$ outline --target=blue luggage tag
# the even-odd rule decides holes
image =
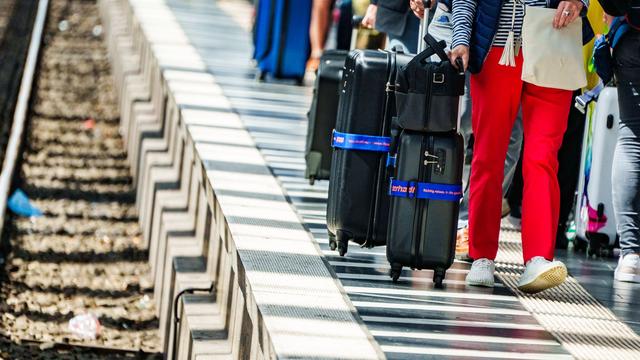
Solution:
[[[348,150],[375,151],[373,152],[388,152],[391,144],[391,137],[363,135],[359,134],[344,133],[333,130],[331,146],[337,148]]]

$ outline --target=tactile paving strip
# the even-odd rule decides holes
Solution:
[[[534,295],[523,293],[516,288],[520,276],[523,272],[521,238],[520,233],[508,225],[504,225],[501,233],[500,248],[496,261],[496,271],[498,278],[516,294],[525,308],[532,313],[542,326],[554,335],[571,354],[579,359],[640,359],[640,337],[628,326],[617,318],[611,311],[601,304],[591,295],[573,278],[569,276],[564,284],[552,289]]]

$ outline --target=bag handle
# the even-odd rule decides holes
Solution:
[[[434,53],[442,60],[440,61],[445,61],[449,60],[449,59],[445,51],[444,51],[446,47],[446,43],[443,41],[438,42],[435,38],[429,34],[425,34],[424,40],[427,44],[429,48],[433,49]]]
[[[429,46],[423,51],[417,54],[406,66],[407,69],[413,67],[418,66],[423,63],[429,58],[435,54],[443,61],[449,61],[448,57],[444,50],[446,47],[445,41],[436,41],[431,35],[428,34],[425,36],[425,40]]]

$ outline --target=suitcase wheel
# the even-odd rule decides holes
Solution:
[[[334,236],[330,235],[329,238],[329,246],[332,251],[336,250],[337,246],[337,244],[336,240]]]
[[[315,183],[315,178],[314,176],[310,176],[309,179],[309,184],[313,186]]]
[[[443,283],[445,276],[445,271],[441,269],[436,269],[434,272],[433,280],[435,289],[436,288],[443,288]]]
[[[394,264],[391,265],[390,276],[392,279],[393,283],[397,283],[401,275],[402,271],[402,265]]]
[[[336,234],[337,248],[340,256],[344,256],[347,252],[348,248],[348,243],[349,237],[347,233],[340,230],[338,230]]]
[[[613,251],[609,246],[609,238],[607,235],[598,233],[587,233],[588,240],[587,257],[609,257],[613,255]]]
[[[580,252],[586,251],[587,247],[587,241],[584,239],[576,237],[573,241],[573,246],[575,251]]]

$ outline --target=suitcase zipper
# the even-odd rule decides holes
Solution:
[[[378,170],[375,175],[374,182],[374,194],[373,213],[369,224],[367,238],[363,246],[370,247],[375,246],[379,216],[379,204],[386,188],[378,186],[379,181],[384,181],[387,168],[386,163],[386,156],[380,154],[380,158],[378,161]],[[388,131],[386,124],[386,122],[390,116],[390,98],[391,94],[390,83],[395,74],[396,60],[396,53],[389,51],[391,52],[387,52],[387,65],[388,71],[387,78],[387,82],[385,86],[385,102],[383,110],[383,120],[379,132],[380,136],[385,136]]]
[[[413,252],[414,268],[419,269],[422,267],[420,259],[422,258],[422,251],[421,247],[422,241],[422,225],[428,217],[429,214],[428,209],[429,199],[418,199],[416,194],[415,202],[414,204],[416,211],[415,210],[413,233]],[[431,179],[431,172],[430,170],[432,165],[434,142],[434,137],[430,135],[422,135],[420,157],[425,160],[419,162],[418,182],[429,182]],[[416,182],[416,193],[418,186]]]
[[[341,79],[340,92],[346,94],[344,97],[344,101],[340,102],[338,110],[338,114],[340,117],[343,113],[347,114],[351,112],[351,94],[348,90],[348,84],[353,81],[353,75],[348,73],[348,69],[353,68],[359,53],[357,52],[351,52],[348,56],[343,69],[343,78]],[[333,186],[330,187],[330,192],[329,197],[335,200],[331,204],[331,208],[327,209],[329,216],[329,221],[332,226],[336,226],[336,215],[338,203],[337,197],[338,191],[335,181]],[[336,158],[337,161],[332,161],[331,173],[335,173],[334,169],[338,169],[342,166],[343,156]],[[344,108],[343,104],[346,104],[348,108]],[[336,152],[334,148],[333,152]]]
[[[421,207],[419,203],[421,201],[416,198],[413,199],[414,210],[414,214],[412,224],[412,245],[411,249],[412,253],[411,256],[413,264],[413,269],[417,269],[419,248],[418,241],[420,222],[422,215]],[[417,189],[417,183],[422,179],[424,170],[424,166],[421,160],[425,151],[425,137],[423,134],[420,141],[420,152],[418,164],[418,176],[414,185]],[[408,186],[412,186],[411,184]]]

